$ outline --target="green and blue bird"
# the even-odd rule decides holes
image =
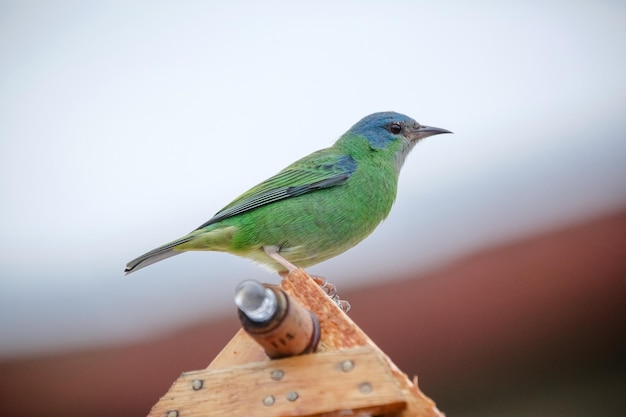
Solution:
[[[364,117],[337,140],[331,147],[317,151],[295,162],[241,195],[196,229],[186,235],[142,255],[126,264],[125,272],[129,273],[156,262],[187,251],[221,251],[247,258],[280,273],[310,266],[336,256],[351,248],[368,236],[388,215],[396,197],[399,173],[407,155],[420,140],[433,135],[452,132],[444,129],[421,125],[408,116],[393,112],[380,112]]]

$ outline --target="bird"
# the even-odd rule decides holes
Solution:
[[[299,268],[306,268],[336,256],[355,246],[373,232],[388,215],[396,198],[399,174],[407,156],[417,143],[427,137],[451,132],[445,129],[422,125],[406,115],[389,111],[370,114],[356,123],[331,146],[312,153],[298,160],[271,177],[245,192],[190,233],[150,251],[127,263],[124,271],[128,274],[167,258],[189,251],[221,251],[250,259],[271,270],[284,274]]]

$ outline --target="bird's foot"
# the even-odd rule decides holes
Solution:
[[[321,288],[342,311],[346,313],[350,310],[351,307],[348,301],[340,299],[337,292],[336,286],[322,277],[312,276],[313,279]],[[266,254],[278,263],[287,269],[287,271],[280,271],[279,273],[282,277],[286,277],[290,273],[298,268],[279,254],[280,247],[276,246],[264,246],[263,249]]]
[[[324,278],[316,276],[311,276],[317,285],[318,284],[321,288],[331,299],[337,296],[337,289],[335,285]]]
[[[312,278],[330,298],[344,313],[347,313],[351,307],[350,303],[346,300],[342,300],[340,299],[335,285],[324,278],[316,276],[311,276]]]
[[[350,311],[351,307],[350,303],[346,300],[344,300],[336,299],[335,302],[338,306],[344,313],[348,313]]]

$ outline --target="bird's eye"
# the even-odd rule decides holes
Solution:
[[[396,123],[392,123],[389,127],[389,131],[393,134],[399,134],[402,130],[402,128],[400,124]]]

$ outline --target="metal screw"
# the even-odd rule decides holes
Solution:
[[[192,382],[192,387],[194,391],[200,390],[203,386],[203,380],[198,379],[194,379]]]
[[[263,405],[267,406],[271,406],[275,403],[275,399],[272,395],[265,397],[263,400]]]
[[[364,382],[359,385],[359,391],[364,394],[368,394],[372,392],[372,387],[371,383],[367,382]]]
[[[166,417],[178,417],[178,411],[176,410],[171,410],[167,412]]]
[[[276,381],[277,381],[281,380],[284,376],[284,372],[281,370],[273,370],[271,374],[271,378]]]
[[[353,370],[354,368],[354,362],[351,360],[345,360],[341,362],[340,366],[342,371],[347,372],[349,372]]]
[[[288,401],[294,401],[298,399],[299,395],[296,391],[291,391],[293,392],[289,392],[286,397]]]

